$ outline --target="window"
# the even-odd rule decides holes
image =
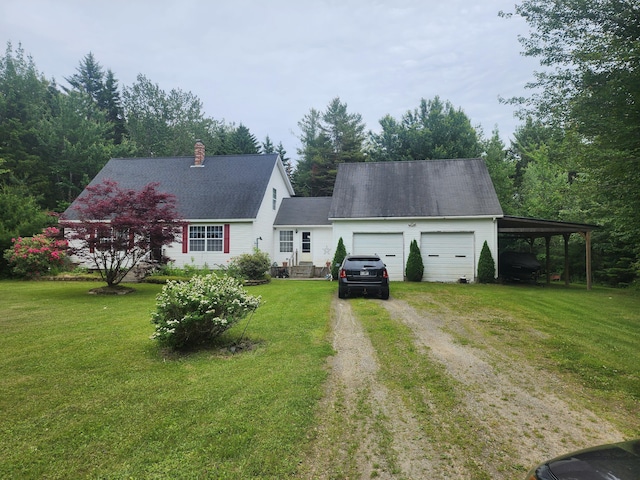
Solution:
[[[311,232],[302,232],[302,252],[305,253],[310,253],[311,251]]]
[[[189,226],[189,251],[223,252],[223,225],[198,225],[198,226]]]
[[[280,252],[293,252],[293,231],[289,230],[290,231],[280,231]]]
[[[277,198],[277,192],[276,188],[273,188],[272,191],[272,209],[275,210],[276,210]]]

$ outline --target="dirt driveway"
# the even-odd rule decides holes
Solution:
[[[507,356],[494,346],[475,342],[460,344],[448,332],[457,320],[446,305],[438,304],[433,313],[421,314],[401,300],[379,301],[394,319],[408,326],[413,334],[415,346],[443,366],[458,386],[456,396],[465,400],[457,408],[463,409],[466,417],[471,418],[476,442],[480,439],[483,458],[472,458],[460,449],[460,442],[436,442],[423,429],[424,415],[410,411],[397,392],[391,391],[381,383],[378,377],[380,359],[347,301],[336,299],[333,304],[333,344],[337,354],[332,359],[330,377],[322,407],[323,420],[313,439],[313,450],[301,466],[302,478],[461,479],[487,478],[508,480],[525,478],[525,470],[542,459],[588,445],[620,440],[624,437],[615,427],[570,400],[576,392],[566,391],[558,379]],[[447,420],[435,417],[428,420],[438,428],[447,429]]]

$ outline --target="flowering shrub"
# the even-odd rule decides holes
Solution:
[[[13,246],[5,251],[4,256],[12,269],[13,273],[18,276],[28,278],[36,278],[43,275],[57,273],[65,264],[67,257],[67,252],[68,244],[66,240],[58,238],[60,234],[60,230],[55,227],[50,227],[43,230],[43,233],[35,235],[32,237],[20,237],[12,239]]]
[[[192,277],[188,282],[168,281],[156,298],[156,311],[152,315],[152,322],[155,326],[155,333],[151,336],[162,345],[178,349],[207,343],[224,332],[260,305],[260,298],[249,295],[239,282],[233,277],[210,275]]]

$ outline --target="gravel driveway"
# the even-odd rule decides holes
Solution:
[[[397,393],[390,391],[378,380],[379,358],[361,324],[353,314],[349,301],[335,299],[333,306],[333,344],[336,354],[331,361],[331,369],[322,406],[323,420],[313,439],[313,449],[301,466],[302,478],[470,479],[479,468],[487,473],[484,478],[511,480],[524,478],[522,471],[543,459],[592,444],[618,441],[624,437],[617,429],[588,410],[571,402],[574,392],[566,391],[558,379],[545,372],[537,371],[524,361],[515,361],[487,343],[480,348],[454,341],[446,328],[451,328],[453,313],[433,298],[437,313],[419,313],[405,302],[399,300],[379,301],[395,321],[404,323],[413,333],[415,346],[443,366],[458,386],[457,395],[465,401],[459,406],[475,425],[474,439],[479,437],[486,457],[470,459],[453,443],[449,445],[437,444],[426,434],[413,413],[409,411]],[[446,429],[446,419],[432,418],[431,422]],[[476,470],[468,469],[470,460]]]

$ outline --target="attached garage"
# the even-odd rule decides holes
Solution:
[[[402,281],[404,278],[404,258],[403,237],[403,233],[353,233],[353,253],[356,254],[378,254],[387,267],[391,281]]]
[[[474,232],[431,232],[421,234],[420,250],[423,258],[424,270],[423,280],[435,282],[457,282],[461,278],[465,278],[470,282],[474,280],[475,275]]]

